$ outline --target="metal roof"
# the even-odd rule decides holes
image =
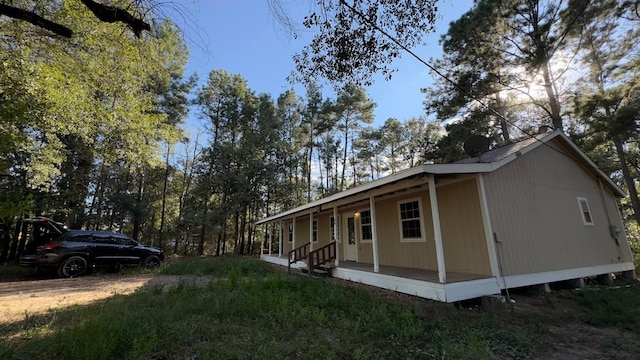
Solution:
[[[547,142],[553,139],[558,138],[571,148],[575,154],[591,169],[594,174],[604,180],[616,195],[623,197],[627,195],[605,174],[565,135],[561,131],[557,130],[552,132],[537,135],[527,139],[486,152],[478,157],[470,158],[449,164],[426,164],[411,168],[349,189],[341,192],[274,215],[256,222],[256,225],[262,224],[285,218],[297,213],[305,213],[314,208],[339,200],[375,189],[420,175],[468,174],[492,172],[540,146],[548,146]]]

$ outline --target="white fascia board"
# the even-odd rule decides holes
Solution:
[[[481,297],[489,295],[500,294],[501,290],[496,277],[492,277],[490,278],[465,281],[445,284],[446,298],[446,302],[448,303]]]

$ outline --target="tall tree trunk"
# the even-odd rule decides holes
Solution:
[[[11,230],[13,223],[13,217],[7,217],[2,220],[2,239],[0,245],[1,250],[0,255],[0,264],[5,263],[7,260],[11,243]],[[20,224],[16,223],[16,227]]]
[[[226,230],[226,226],[224,224],[222,227],[222,230],[218,233],[217,238],[217,242],[216,247],[215,256],[220,256],[221,254],[221,249],[223,234]]]
[[[187,226],[185,230],[185,233],[180,233],[175,237],[174,242],[173,252],[174,254],[178,254],[180,244],[183,236],[186,236],[186,234],[190,233],[190,226]]]
[[[239,249],[238,245],[239,235],[239,211],[235,211],[234,216],[234,247],[233,252],[237,254]]]
[[[252,203],[249,209],[248,226],[247,254],[252,255],[254,246],[255,236],[255,230],[254,221],[257,217],[257,212],[258,214],[257,207],[258,209],[257,200],[255,196],[253,197]],[[257,189],[254,189],[253,193],[257,195]]]
[[[209,201],[211,196],[211,192],[209,186],[205,192],[204,206],[202,214],[202,222],[199,241],[198,244],[198,255],[202,256],[204,251],[205,235],[207,222],[207,218],[209,207]],[[209,170],[208,168],[207,178],[210,183],[213,173],[213,165],[209,163]]]
[[[191,238],[192,239],[190,235],[189,235],[185,238],[183,250],[183,255],[189,255],[189,250],[191,242]]]
[[[145,177],[144,170],[140,170],[140,177],[138,182],[138,186],[136,198],[136,202],[134,215],[132,238],[138,242],[142,219],[142,214],[141,214],[144,186]]]
[[[115,217],[115,210],[112,206],[109,210],[109,220],[107,229],[110,231],[112,230],[116,220]]]
[[[208,208],[209,208],[207,199],[205,199],[203,212],[202,213],[202,223],[201,225],[198,246],[198,256],[202,256],[204,252],[204,247],[206,231]]]
[[[17,221],[13,238],[11,242],[8,259],[12,261],[17,259],[18,250],[20,242],[23,242],[26,235],[27,227],[27,223],[19,221]]]
[[[311,202],[311,177],[312,165],[313,145],[313,141],[311,141],[311,144],[309,148],[308,165],[307,174],[307,202]]]
[[[510,126],[506,119],[504,112],[504,103],[501,97],[499,92],[496,92],[495,96],[497,112],[501,115],[498,120],[499,120],[500,127],[503,140],[506,145],[511,143],[509,131]]]
[[[342,170],[340,179],[340,183],[339,192],[342,192],[344,189],[345,173],[347,164],[348,146],[348,138],[349,140],[348,134],[349,130],[348,126],[349,124],[347,120],[345,122],[344,151],[343,152],[342,166]]]
[[[247,244],[246,253],[247,255],[251,255],[253,254],[253,250],[254,236],[255,236],[254,231],[254,226],[253,226],[251,221],[248,221],[247,238]]]
[[[246,232],[247,214],[247,207],[246,204],[243,208],[242,213],[240,229],[240,247],[239,254],[244,256],[245,252],[245,236]]]
[[[544,82],[544,86],[546,93],[548,97],[550,108],[550,115],[552,122],[553,128],[556,130],[560,130],[564,132],[562,119],[560,112],[560,106],[556,94],[551,76],[551,72],[548,61],[542,66]]]
[[[224,229],[223,233],[222,244],[222,255],[226,254],[227,252],[227,241],[226,220],[223,229]]]
[[[94,192],[91,201],[91,203],[87,212],[88,217],[90,218],[95,214],[93,222],[86,223],[87,229],[93,229],[98,230],[96,227],[96,223],[98,222],[99,212],[97,208],[100,203],[100,199],[98,198],[98,194],[100,193],[103,186],[102,181],[102,176],[104,168],[104,164],[102,164],[98,173]]]
[[[165,160],[165,169],[163,183],[162,194],[161,215],[159,232],[158,241],[158,246],[161,250],[164,245],[164,226],[165,222],[166,202],[166,198],[167,186],[169,174],[169,165],[170,145],[167,145],[167,150]]]
[[[629,192],[629,196],[631,201],[634,212],[634,217],[637,223],[640,225],[640,202],[634,179],[630,172],[626,158],[622,141],[618,138],[614,136],[613,141],[615,146],[617,154],[619,158],[622,172],[623,172],[623,177],[626,183]]]
[[[95,218],[94,229],[99,231],[103,222],[102,216],[103,210],[105,185],[106,181],[106,167],[103,162],[101,166],[98,185],[96,190],[94,194],[94,199],[97,199],[97,203],[95,209]]]
[[[335,173],[333,181],[333,188],[335,189],[339,189],[338,186],[338,180],[339,176],[338,175],[339,161],[339,157],[336,151],[335,158],[335,168],[334,173]]]

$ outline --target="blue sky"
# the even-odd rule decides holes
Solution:
[[[184,31],[190,51],[190,58],[187,68],[187,76],[197,72],[200,78],[200,83],[204,83],[209,72],[215,69],[221,69],[233,74],[239,74],[247,80],[250,89],[258,93],[269,93],[275,100],[281,93],[293,87],[285,79],[295,67],[291,56],[307,44],[312,35],[300,26],[303,33],[296,40],[283,30],[268,9],[267,0],[182,0],[184,14],[189,20],[177,23]],[[419,88],[427,87],[432,81],[428,69],[408,54],[404,54],[394,65],[399,69],[389,82],[377,76],[374,84],[366,89],[368,95],[377,105],[375,112],[375,124],[379,126],[389,117],[395,117],[402,121],[425,114],[422,105],[424,97]],[[415,53],[425,60],[440,56],[441,50],[438,41],[440,34],[447,31],[449,23],[458,18],[472,6],[472,0],[442,0],[438,5],[440,18],[436,25],[436,33],[426,37],[427,47],[414,49]],[[291,17],[300,23],[308,12],[313,0],[297,1],[282,0]],[[300,96],[304,95],[304,87],[295,85],[294,89]],[[323,97],[335,98],[334,94],[324,91]]]

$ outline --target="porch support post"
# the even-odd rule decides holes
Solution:
[[[283,251],[283,246],[284,248],[283,241],[284,222],[284,221],[281,220],[280,223],[279,242],[279,257],[282,257]]]
[[[428,177],[429,194],[434,232],[438,268],[439,282],[442,283],[446,283],[446,274],[444,253],[438,206],[437,194],[436,193],[435,178],[433,174]]]
[[[271,226],[271,231],[269,231],[269,223],[266,224],[266,229],[268,244],[268,255],[270,256],[272,253],[272,240],[273,234],[275,231],[275,223],[272,223]]]
[[[333,240],[337,242],[336,243],[335,249],[336,253],[335,265],[339,267],[339,262],[340,246],[338,246],[339,232],[338,234],[339,228],[338,208],[335,205],[333,208],[334,227]]]
[[[489,214],[489,210],[486,195],[484,180],[484,175],[480,173],[477,178],[478,193],[480,194],[480,200],[481,211],[485,233],[486,242],[492,276],[497,277],[501,275],[499,269],[497,258],[496,246]],[[504,278],[502,278],[502,286],[506,287],[504,283]]]
[[[371,217],[372,244],[373,258],[374,268],[374,272],[377,273],[379,272],[379,261],[378,246],[376,218],[375,203],[374,196],[370,196],[369,200],[369,204]]]
[[[296,248],[296,218],[295,215],[292,219],[292,250]]]
[[[310,251],[312,251],[314,250],[313,241],[313,212],[310,212],[309,217],[309,237],[310,247]]]

